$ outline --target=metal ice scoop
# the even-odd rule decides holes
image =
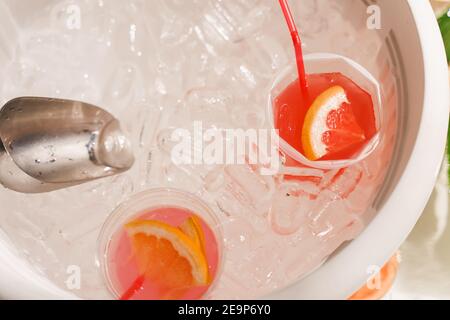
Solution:
[[[8,188],[19,192],[30,193],[40,193],[68,187],[126,171],[133,165],[134,160],[129,141],[122,132],[118,121],[106,111],[98,107],[83,102],[46,98],[25,97],[11,100],[0,111],[0,183]]]

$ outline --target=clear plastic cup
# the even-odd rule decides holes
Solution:
[[[378,145],[380,137],[380,130],[382,129],[381,116],[381,96],[380,87],[376,79],[363,67],[354,61],[342,56],[329,53],[317,53],[306,55],[304,59],[307,74],[315,74],[337,72],[341,73],[351,79],[372,96],[377,132],[377,134],[369,141],[365,145],[360,152],[350,159],[338,160],[324,160],[312,161],[308,159],[283,139],[279,136],[279,148],[287,160],[286,163],[296,163],[300,166],[325,170],[344,168],[355,164],[365,159],[375,150]],[[267,108],[268,119],[272,129],[275,129],[274,112],[273,102],[290,84],[298,78],[297,68],[292,64],[282,72],[275,80],[271,88]],[[295,169],[290,171],[296,172]]]
[[[170,210],[174,208],[190,212],[201,218],[213,235],[215,239],[217,254],[217,261],[213,267],[208,259],[210,270],[213,269],[213,278],[211,282],[208,286],[208,290],[199,298],[204,299],[209,299],[211,293],[216,285],[221,273],[223,257],[222,243],[223,239],[221,226],[219,221],[211,208],[199,198],[192,194],[180,190],[161,188],[143,192],[135,195],[116,208],[104,224],[99,237],[98,259],[101,271],[106,282],[107,286],[113,297],[117,299],[122,296],[124,289],[120,287],[116,272],[111,267],[111,255],[114,254],[119,241],[118,236],[124,225],[141,217],[147,213],[166,209]],[[170,223],[171,224],[177,217],[169,217]]]

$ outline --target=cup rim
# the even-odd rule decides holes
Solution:
[[[311,168],[326,170],[341,169],[358,163],[362,161],[372,154],[378,146],[380,141],[380,137],[383,129],[383,122],[380,113],[376,112],[376,124],[378,131],[367,144],[358,154],[355,158],[351,159],[337,160],[324,160],[312,161],[307,158],[277,134],[279,147],[281,151],[299,163]],[[304,55],[305,64],[309,61],[322,60],[340,60],[345,62],[363,75],[376,89],[376,95],[372,96],[374,107],[378,111],[382,111],[381,92],[378,82],[372,74],[362,66],[356,62],[344,56],[332,53],[322,52]],[[295,80],[295,66],[291,64],[286,67],[277,75],[270,88],[266,112],[269,121],[270,129],[277,131],[274,124],[273,103],[275,98],[274,92],[278,85],[287,79],[292,78],[291,82]]]
[[[220,278],[222,277],[224,264],[224,240],[222,226],[214,210],[206,203],[194,194],[183,190],[171,188],[155,188],[137,193],[129,197],[114,209],[104,222],[97,239],[97,250],[96,259],[104,282],[113,299],[118,299],[121,294],[116,289],[112,283],[107,261],[109,247],[112,237],[117,231],[118,226],[133,217],[137,216],[145,210],[172,205],[166,204],[150,206],[146,209],[142,209],[130,214],[126,212],[132,208],[136,203],[140,202],[163,195],[169,196],[188,201],[201,208],[202,214],[197,213],[198,209],[194,210],[188,207],[175,204],[171,207],[177,207],[186,209],[200,216],[205,223],[209,226],[215,237],[217,245],[218,255],[218,261],[216,271],[213,279],[208,289],[198,300],[204,300],[208,299],[213,291],[217,286]],[[214,226],[210,226],[213,222]],[[206,215],[208,219],[204,217]]]

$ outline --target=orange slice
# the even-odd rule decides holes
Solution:
[[[137,259],[139,270],[146,278],[159,284],[164,287],[169,289],[186,288],[205,285],[209,285],[209,273],[207,261],[202,251],[192,239],[177,228],[162,222],[156,221],[148,220],[132,222],[125,226],[128,233],[132,240],[133,249]]]
[[[350,106],[345,90],[339,86],[335,86],[328,89],[316,98],[306,115],[302,132],[302,142],[305,155],[308,159],[315,161],[328,155],[340,152],[362,142],[366,139],[364,132],[358,124]]]
[[[201,226],[201,222],[199,218],[195,216],[191,216],[180,226],[180,230],[186,234],[189,238],[191,238],[198,247],[201,248],[202,251],[205,255],[205,236]]]

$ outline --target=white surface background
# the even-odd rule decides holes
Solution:
[[[423,215],[410,235],[408,239],[403,245],[400,250],[401,260],[398,277],[392,292],[387,298],[396,299],[450,299],[450,227],[448,211],[449,203],[450,199],[448,190],[447,165],[444,165],[437,185],[428,205]]]

